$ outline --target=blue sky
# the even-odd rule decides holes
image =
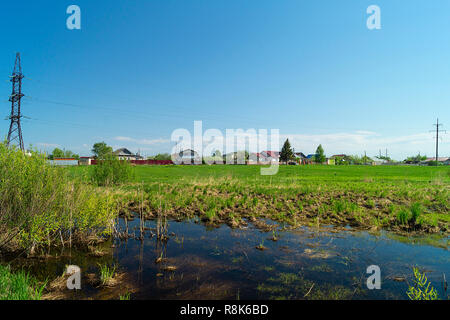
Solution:
[[[202,120],[204,128],[279,129],[282,137],[290,137],[297,152],[312,153],[321,142],[327,155],[338,153],[377,155],[380,149],[397,159],[418,153],[434,156],[433,126],[437,117],[450,128],[450,1],[359,0],[333,1],[292,0],[274,1],[216,0],[52,1],[2,1],[0,15],[1,39],[0,74],[4,80],[0,81],[1,111],[7,117],[11,107],[7,101],[11,88],[8,77],[12,70],[16,51],[21,51],[24,80],[23,114],[31,118],[23,121],[24,142],[42,150],[51,150],[56,146],[89,156],[92,144],[103,140],[115,147],[125,147],[148,155],[171,150],[170,134],[177,128],[193,129],[193,120]],[[381,30],[368,30],[366,7],[376,3],[381,9]],[[66,8],[74,3],[81,8],[81,30],[68,30]],[[449,134],[440,143],[441,155],[450,156]],[[9,124],[6,120],[0,122],[0,135],[6,136]]]

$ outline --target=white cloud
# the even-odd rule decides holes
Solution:
[[[368,156],[374,156],[378,154],[380,149],[383,155],[388,148],[388,155],[396,159],[400,160],[408,156],[413,155],[418,153],[432,155],[434,151],[434,145],[433,134],[429,133],[420,133],[408,135],[396,136],[384,136],[374,132],[362,131],[358,131],[351,133],[317,134],[318,135],[296,134],[288,134],[281,137],[283,141],[288,138],[296,151],[301,151],[305,153],[314,153],[318,145],[321,143],[328,155],[343,153],[348,154],[355,154],[362,155],[366,151]],[[442,154],[449,152],[448,145],[445,141],[440,141]]]
[[[342,132],[323,134],[280,134],[279,150],[287,137],[296,152],[301,152],[308,154],[314,153],[318,145],[322,144],[328,157],[334,154],[350,154],[363,155],[366,151],[368,156],[373,157],[381,151],[383,156],[388,148],[388,155],[394,159],[401,160],[409,156],[417,154],[419,152],[424,155],[434,156],[435,146],[432,133],[419,133],[406,135],[392,136],[387,136],[376,132],[360,130],[352,132]],[[157,152],[166,152],[172,148],[175,143],[168,139],[139,139],[121,136],[116,136],[114,140],[136,144],[142,150],[147,150]],[[256,150],[254,146],[257,146],[258,136],[253,134],[246,135],[246,132],[235,135],[245,139],[250,152],[256,152],[271,149],[270,137],[266,147],[260,150]],[[450,156],[450,145],[446,137],[440,143],[440,154],[444,156]],[[224,152],[226,148],[220,148],[220,144],[225,147],[226,141],[225,136],[227,132],[223,131],[221,136],[215,137],[215,141],[219,146],[213,148]],[[213,141],[203,141],[204,145],[204,149]],[[187,149],[191,145],[185,145]],[[151,148],[145,148],[145,146],[151,146]],[[243,149],[240,145],[237,149]]]

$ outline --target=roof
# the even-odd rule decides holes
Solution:
[[[342,157],[346,157],[346,155],[344,154],[337,154],[332,156],[331,157],[331,158]]]
[[[306,156],[306,158],[310,159],[316,156],[314,155],[316,154],[308,154],[310,155]]]
[[[306,158],[305,154],[301,152],[295,152],[295,155],[302,158]]]
[[[278,158],[280,153],[281,152],[275,151],[262,151],[261,154],[262,152],[264,157],[265,156],[264,153],[269,157],[274,158]]]
[[[115,155],[120,156],[134,156],[134,154],[126,148],[120,148],[113,152]]]
[[[450,159],[450,158],[446,157],[438,157],[438,162],[444,162]],[[424,161],[434,161],[437,159],[434,157],[429,157],[431,158],[428,158]]]
[[[184,150],[179,152],[179,156],[184,157],[194,156],[198,156],[198,153],[194,150],[190,149],[186,149]]]

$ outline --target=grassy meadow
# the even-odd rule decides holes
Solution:
[[[102,189],[115,196],[123,206],[141,212],[148,218],[163,215],[178,219],[198,217],[204,222],[211,225],[225,223],[233,227],[238,227],[251,221],[264,227],[263,218],[267,218],[293,226],[330,224],[338,226],[350,225],[354,227],[372,229],[386,229],[402,232],[448,233],[450,222],[450,167],[384,166],[280,166],[278,174],[271,176],[261,176],[259,166],[228,165],[200,166],[134,166],[133,181],[122,185]],[[88,180],[88,172],[92,167],[67,168],[72,176]]]

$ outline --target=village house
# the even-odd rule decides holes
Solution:
[[[260,160],[261,159],[265,160],[265,156],[264,158],[260,153],[250,153],[248,161],[248,164],[259,164]]]
[[[445,165],[449,165],[450,162],[450,158],[448,157],[438,157],[437,159],[438,163],[444,164]],[[436,161],[436,157],[428,157],[427,159],[419,163],[422,165],[427,165],[431,162],[435,162]]]
[[[267,163],[274,162],[279,162],[280,152],[276,151],[263,151],[259,154],[263,157],[260,158],[260,162],[264,162],[263,161]]]
[[[179,152],[172,155],[172,159],[175,164],[201,164],[202,160],[200,156],[195,150],[190,149],[186,149],[184,150]]]
[[[79,158],[78,163],[80,165],[90,165],[92,164],[92,160],[95,158],[92,157],[84,156]]]
[[[113,152],[114,155],[118,157],[119,160],[142,160],[143,158],[138,154],[134,154],[126,148],[121,148]]]

